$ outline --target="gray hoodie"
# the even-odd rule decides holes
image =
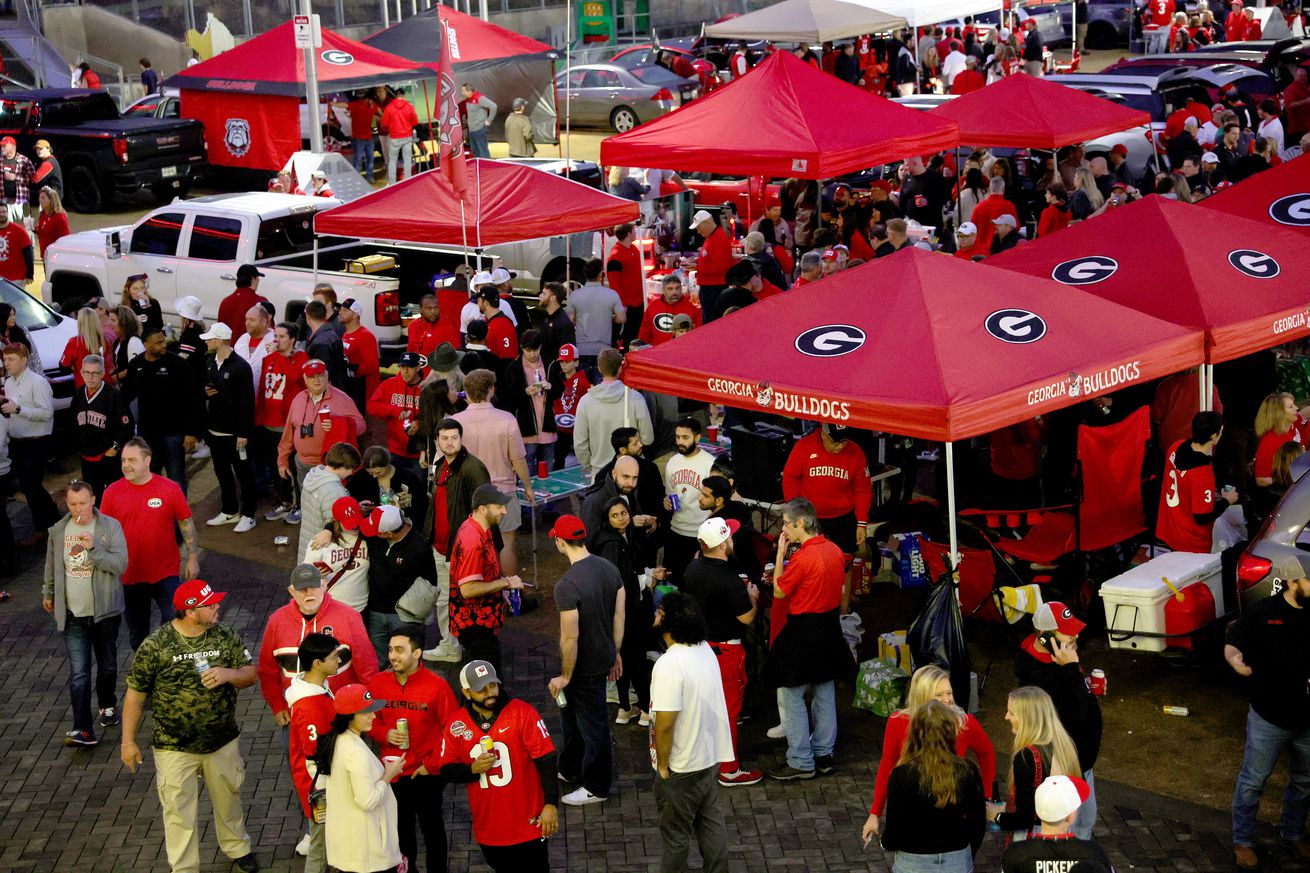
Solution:
[[[580,464],[589,476],[612,461],[615,453],[611,443],[611,436],[614,430],[626,426],[637,428],[643,445],[651,445],[654,440],[654,431],[649,411],[641,393],[624,385],[620,380],[605,381],[591,388],[578,404],[574,429],[574,452]]]
[[[117,520],[93,508],[95,523],[94,546],[90,552],[93,567],[92,588],[94,607],[93,620],[98,621],[124,613],[124,598],[121,577],[128,564],[128,549],[123,529]],[[53,614],[59,631],[63,633],[67,614],[65,599],[65,568],[63,551],[65,532],[71,516],[67,514],[48,531],[46,564],[42,593],[43,600],[54,600]]]
[[[347,491],[343,482],[323,464],[311,469],[306,475],[302,486],[301,503],[301,520],[297,554],[305,555],[314,536],[324,529],[332,519],[332,505],[339,498],[347,495]]]

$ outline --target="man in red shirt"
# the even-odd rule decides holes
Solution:
[[[513,497],[499,491],[494,485],[488,483],[476,487],[471,501],[472,511],[456,533],[450,556],[450,622],[452,635],[456,637],[470,659],[481,659],[497,664],[500,660],[499,628],[504,624],[505,605],[503,592],[508,589],[522,590],[523,582],[517,575],[502,576],[495,534],[507,512],[506,506]]]
[[[1304,67],[1297,67],[1292,82],[1283,93],[1282,100],[1287,122],[1287,135],[1285,140],[1288,144],[1298,140],[1304,134],[1310,131],[1310,72]]]
[[[418,873],[416,823],[423,834],[427,860],[426,873],[444,873],[447,868],[447,846],[442,815],[442,797],[444,783],[437,775],[440,769],[441,734],[458,708],[452,689],[445,680],[422,665],[424,628],[411,624],[398,627],[390,633],[387,656],[391,669],[377,674],[367,685],[374,699],[386,701],[369,734],[379,744],[381,756],[404,756],[406,768],[390,783],[397,802],[397,831],[399,848],[407,860],[409,870]],[[408,721],[404,730],[397,729],[400,718]]]
[[[801,438],[795,445],[784,467],[782,485],[784,501],[802,497],[814,504],[821,525],[828,538],[847,554],[853,554],[865,541],[867,519],[872,502],[872,483],[863,449],[849,439],[849,431],[845,427],[824,423],[820,428]]]
[[[815,251],[803,253],[799,260],[799,275],[792,285],[793,290],[819,280],[823,277],[823,253]]]
[[[0,267],[0,277],[25,286],[31,283],[34,273],[34,263],[31,239],[23,225],[10,219],[7,210],[0,208]]]
[[[435,618],[442,637],[440,644],[426,653],[425,657],[430,660],[460,662],[463,658],[462,649],[450,630],[450,561],[456,535],[470,514],[472,496],[478,487],[491,481],[486,466],[463,447],[463,427],[459,421],[447,417],[437,425],[436,446],[439,455],[432,466],[431,480],[433,489],[431,512],[433,523],[432,541],[437,579],[430,580],[436,587]]]
[[[309,796],[313,790],[327,788],[323,779],[315,786],[316,766],[312,765],[320,736],[328,736],[335,714],[332,695],[327,683],[340,669],[339,643],[330,634],[310,633],[301,642],[296,655],[300,673],[293,677],[285,693],[285,698],[291,714],[288,735],[288,751],[290,768],[301,807],[309,823],[308,842],[304,840],[307,870],[326,870],[326,852],[324,838],[324,822],[314,822]]]
[[[1185,552],[1208,553],[1212,550],[1212,531],[1214,522],[1238,499],[1237,493],[1227,485],[1218,496],[1213,465],[1213,452],[1223,432],[1222,415],[1216,412],[1199,412],[1192,420],[1190,440],[1183,440],[1171,446],[1166,455],[1156,532],[1157,537],[1172,549]]]
[[[701,236],[703,241],[698,253],[696,283],[699,288],[699,302],[705,323],[715,319],[718,311],[717,299],[727,286],[726,272],[736,261],[732,254],[732,242],[711,213],[705,210],[699,210],[694,214],[690,228]]]
[[[1149,0],[1147,7],[1147,13],[1146,24],[1158,27],[1168,27],[1172,23],[1176,9],[1175,0]]]
[[[456,348],[462,346],[463,342],[460,334],[458,309],[453,310],[443,317],[438,302],[437,295],[427,294],[420,300],[420,317],[410,322],[407,333],[407,351],[418,353],[426,358],[430,358],[437,347],[444,342],[449,343]],[[460,294],[461,300],[465,296]]]
[[[1244,3],[1240,0],[1231,0],[1232,10],[1225,19],[1224,26],[1226,41],[1236,42],[1245,40],[1246,20],[1244,13]]]
[[[952,256],[963,259],[970,260],[976,257],[986,257],[990,251],[978,244],[978,227],[974,222],[969,221],[961,224],[956,231],[956,250]]]
[[[245,332],[245,316],[249,309],[257,304],[270,302],[265,297],[257,293],[260,279],[263,275],[254,264],[243,264],[238,268],[235,289],[220,302],[218,313],[218,321],[227,325],[231,328],[234,336],[239,336]]]
[[[519,356],[518,336],[514,324],[503,312],[500,307],[501,298],[497,288],[492,285],[484,287],[478,294],[477,302],[480,315],[486,321],[487,329],[486,346],[491,353],[503,361],[513,361]]]
[[[522,700],[510,697],[502,688],[495,666],[482,659],[467,663],[459,673],[464,706],[456,710],[442,732],[440,746],[441,776],[444,781],[466,784],[474,838],[494,873],[548,873],[550,868],[546,840],[558,833],[559,788],[555,750],[546,726],[538,711]],[[490,741],[490,751],[483,743]]]
[[[1005,198],[1005,180],[999,177],[993,177],[989,184],[989,195],[977,204],[971,218],[978,231],[976,243],[983,254],[989,254],[991,245],[995,232],[993,221],[1001,215],[1007,214],[1017,219],[1017,214],[1014,204]]]
[[[961,95],[979,90],[985,86],[986,82],[984,75],[977,70],[978,59],[970,54],[965,60],[966,68],[957,74],[952,83],[950,94]]]
[[[423,358],[412,352],[406,352],[401,355],[397,374],[382,382],[368,400],[366,412],[370,416],[387,422],[387,447],[396,466],[417,473],[418,450],[413,438],[417,435],[419,424],[419,396],[421,392]]]
[[[619,296],[628,312],[621,332],[622,349],[626,350],[630,342],[637,337],[641,326],[645,300],[645,283],[641,253],[635,245],[635,232],[632,224],[626,223],[614,228],[613,232],[618,242],[611,250],[606,268],[609,285]]]
[[[397,160],[403,153],[404,165],[404,176],[407,180],[412,177],[413,163],[413,132],[419,121],[413,106],[401,94],[392,92],[382,114],[379,129],[383,133],[388,137],[387,160],[387,184],[394,184],[397,179]]]
[[[784,506],[773,580],[773,597],[787,603],[788,619],[770,648],[767,670],[771,683],[777,686],[778,706],[788,743],[787,766],[768,775],[780,781],[813,778],[816,772],[826,775],[835,771],[832,758],[837,732],[834,679],[849,675],[853,666],[850,650],[843,638],[838,615],[846,600],[845,560],[840,549],[819,533],[819,523],[812,502],[798,497]],[[807,711],[805,693],[812,692],[812,701]],[[788,558],[790,546],[800,545]]]
[[[107,487],[101,502],[101,512],[121,522],[129,551],[128,565],[122,576],[125,603],[124,618],[133,652],[151,631],[151,602],[159,608],[161,624],[173,615],[172,598],[180,583],[178,572],[180,557],[174,531],[175,523],[187,548],[186,580],[194,579],[199,574],[199,548],[191,510],[180,487],[170,479],[152,474],[150,467],[152,449],[140,436],[126,442],[120,453],[124,477]]]
[[[699,326],[701,317],[700,311],[690,299],[684,296],[684,289],[678,275],[668,274],[662,280],[661,297],[646,309],[637,337],[641,342],[654,346],[660,345],[673,338],[672,329],[673,319],[680,314],[685,314],[691,319],[694,325]],[[625,325],[631,322],[631,314],[629,320]]]
[[[368,398],[372,397],[378,386],[380,377],[380,349],[376,336],[363,325],[361,319],[364,309],[362,302],[353,298],[347,298],[338,311],[338,319],[343,329],[341,339],[347,363],[348,376],[347,383],[347,392],[355,401],[357,407],[365,406]]]
[[[353,145],[353,155],[352,162],[355,170],[364,175],[371,186],[374,178],[374,155],[373,132],[374,122],[379,113],[378,107],[366,91],[356,91],[346,108],[351,124],[351,134]]]
[[[278,324],[274,331],[275,349],[263,358],[255,405],[255,448],[258,464],[272,471],[273,486],[279,503],[265,515],[266,520],[273,521],[295,514],[293,481],[277,475],[278,448],[293,398],[303,389],[303,368],[308,359],[307,353],[295,348],[296,327],[289,323]]]

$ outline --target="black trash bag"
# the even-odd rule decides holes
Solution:
[[[955,592],[956,586],[948,569],[929,592],[924,608],[911,625],[907,637],[915,668],[934,664],[948,671],[957,705],[967,710],[970,700],[971,683],[970,676],[970,658],[966,643],[961,612]]]

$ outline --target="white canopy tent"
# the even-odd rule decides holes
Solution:
[[[774,5],[708,26],[703,30],[706,37],[749,41],[770,40],[785,42],[806,42],[815,44],[869,34],[886,32],[907,26],[908,20],[899,14],[881,10],[862,0],[784,0]]]
[[[1001,6],[1001,0],[848,0],[848,2],[884,13],[888,15],[903,18],[910,27],[919,27],[998,10]]]

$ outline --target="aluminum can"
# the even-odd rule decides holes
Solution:
[[[410,745],[408,721],[406,718],[399,718],[396,723],[396,730],[404,733],[405,737],[403,741],[397,744],[397,748],[408,749]]]

